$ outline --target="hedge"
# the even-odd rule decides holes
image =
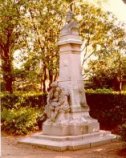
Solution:
[[[87,90],[86,94],[87,102],[90,108],[90,115],[95,118],[98,119],[101,125],[101,127],[106,128],[110,128],[110,129],[114,128],[119,125],[125,122],[126,120],[126,92],[122,92],[122,93],[119,92],[99,90],[93,91],[95,90]]]
[[[4,94],[1,94],[0,96],[2,105],[2,109],[5,108],[9,109],[23,107],[36,107],[40,108],[44,106],[46,103],[46,96],[48,95],[40,93],[31,92],[29,93],[22,93],[6,94],[8,93]]]
[[[34,130],[38,130],[41,128],[44,117],[43,115],[44,107],[45,103],[46,105],[46,94],[32,92],[30,93],[25,93],[3,94],[1,92],[0,96],[2,105],[1,108],[1,116],[2,130],[3,130],[9,133],[16,134],[26,134]]]
[[[106,90],[105,89],[101,90],[86,90],[86,92],[87,102],[90,108],[90,115],[94,118],[98,119],[99,123],[100,121],[101,128],[107,128],[111,129],[125,122],[126,122],[126,92],[122,92],[121,94],[118,92],[114,92],[110,90]],[[21,119],[25,122],[28,122],[30,118],[32,119],[33,118],[29,115],[33,115],[34,111],[38,113],[39,109],[42,111],[46,103],[46,99],[47,95],[46,94],[38,93],[30,92],[32,93],[20,94],[22,93],[8,94],[2,94],[0,95],[2,103],[2,118],[4,116],[10,115],[12,112],[14,115],[14,119],[16,118],[18,121],[18,114],[19,116],[19,120]],[[5,116],[4,119],[2,119],[2,129],[6,129],[7,126],[5,122],[7,122],[7,118]],[[41,123],[42,122],[38,119],[42,119],[41,118],[37,113],[32,125],[31,126],[36,124],[35,121],[36,120]],[[24,121],[22,117],[25,117],[27,114],[27,109],[31,109],[31,112],[28,112],[28,116],[27,116],[25,121]],[[10,122],[7,123],[10,124],[12,123],[12,127],[11,124],[10,127],[11,129],[14,125],[13,120],[13,117]],[[22,110],[22,107],[23,109],[25,114],[20,114]],[[18,133],[19,128],[15,128],[17,129],[14,131]],[[26,130],[29,129],[29,127],[27,127]],[[3,113],[7,113],[5,114],[3,116]],[[21,123],[25,126],[27,126],[25,123],[25,125]],[[16,117],[15,115],[14,113],[16,113]]]

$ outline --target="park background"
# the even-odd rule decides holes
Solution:
[[[1,118],[2,130],[8,134],[19,135],[29,134],[31,132],[42,130],[42,124],[45,119],[44,112],[44,107],[46,104],[46,98],[50,84],[58,78],[59,64],[59,58],[57,42],[59,38],[59,34],[61,29],[64,24],[65,20],[66,11],[70,2],[69,0],[58,0],[60,1],[53,0],[49,1],[43,0],[33,1],[31,0],[27,2],[24,0],[8,0],[4,1],[0,0],[0,53],[1,57],[0,62],[0,73],[1,91],[0,96],[2,105],[1,108]],[[88,104],[90,108],[90,112],[91,116],[98,119],[101,125],[101,129],[110,130],[114,133],[121,134],[124,140],[126,139],[126,60],[126,17],[124,11],[123,11],[126,7],[122,1],[116,0],[117,3],[111,3],[114,1],[86,1],[78,0],[75,4],[75,18],[79,24],[80,28],[80,34],[83,40],[81,59],[82,67],[82,72],[85,86],[85,90]],[[117,10],[116,6],[120,7]]]

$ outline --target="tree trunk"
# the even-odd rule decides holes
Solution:
[[[52,70],[49,70],[49,89],[53,81],[53,74]]]
[[[2,67],[3,75],[3,79],[5,90],[6,91],[10,92],[8,93],[13,93],[13,80],[12,69],[11,58],[10,60],[9,55],[6,55],[6,56],[2,58]],[[7,51],[6,54],[8,54]]]
[[[44,63],[43,69],[43,73],[41,83],[41,89],[43,93],[46,93],[46,81],[47,77],[46,72],[46,67]]]

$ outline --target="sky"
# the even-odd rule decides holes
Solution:
[[[126,23],[126,4],[123,4],[125,3],[121,0],[107,0],[107,2],[103,4],[103,8],[106,10],[110,11],[121,21]]]
[[[101,2],[99,6],[106,10],[107,11],[109,11],[113,13],[119,20],[120,21],[124,22],[125,24],[126,22],[126,3],[123,2],[123,0],[102,0],[104,1],[100,0],[87,0],[87,1],[92,3],[97,4],[97,1]]]

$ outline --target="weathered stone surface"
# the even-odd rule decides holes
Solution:
[[[51,88],[47,98],[47,105],[45,107],[45,113],[46,113],[48,118],[48,122],[53,122],[53,123],[55,122],[57,118],[60,113],[69,113],[71,109],[70,107],[69,98],[69,93],[66,93],[68,92],[60,88],[57,82],[54,82],[51,86]]]
[[[58,43],[59,47],[60,59],[60,65],[59,80],[53,84],[49,93],[46,107],[46,111],[48,118],[44,124],[43,125],[43,134],[48,135],[62,136],[73,135],[78,135],[85,134],[98,131],[99,129],[99,125],[98,121],[94,119],[89,116],[89,108],[87,104],[84,89],[84,85],[81,72],[80,53],[80,49],[82,42],[79,36],[77,23],[73,21],[71,12],[68,12],[67,18],[67,22],[66,24],[61,31],[60,39]],[[63,110],[63,107],[68,107],[67,110]]]
[[[90,133],[99,131],[99,125],[98,121],[90,117],[88,113],[86,112],[76,112],[72,113],[67,113],[65,114],[61,113],[58,117],[55,122],[53,122],[49,120],[46,121],[43,126],[43,134],[47,135],[62,136],[63,136],[80,135]]]
[[[99,132],[95,132],[88,134],[81,135],[75,136],[53,136],[49,135],[49,136],[41,134],[36,134],[31,137],[26,138],[22,140],[20,140],[20,143],[25,143],[40,146],[40,147],[49,149],[59,151],[72,150],[76,150],[84,148],[89,148],[91,147],[100,145],[111,142],[112,141],[117,139],[117,137],[109,132],[105,131],[97,131]]]
[[[73,18],[73,14],[71,10],[70,9],[67,13],[66,18],[66,23],[64,27],[63,27],[61,31],[61,35],[78,35],[78,26],[77,22],[75,22]]]

